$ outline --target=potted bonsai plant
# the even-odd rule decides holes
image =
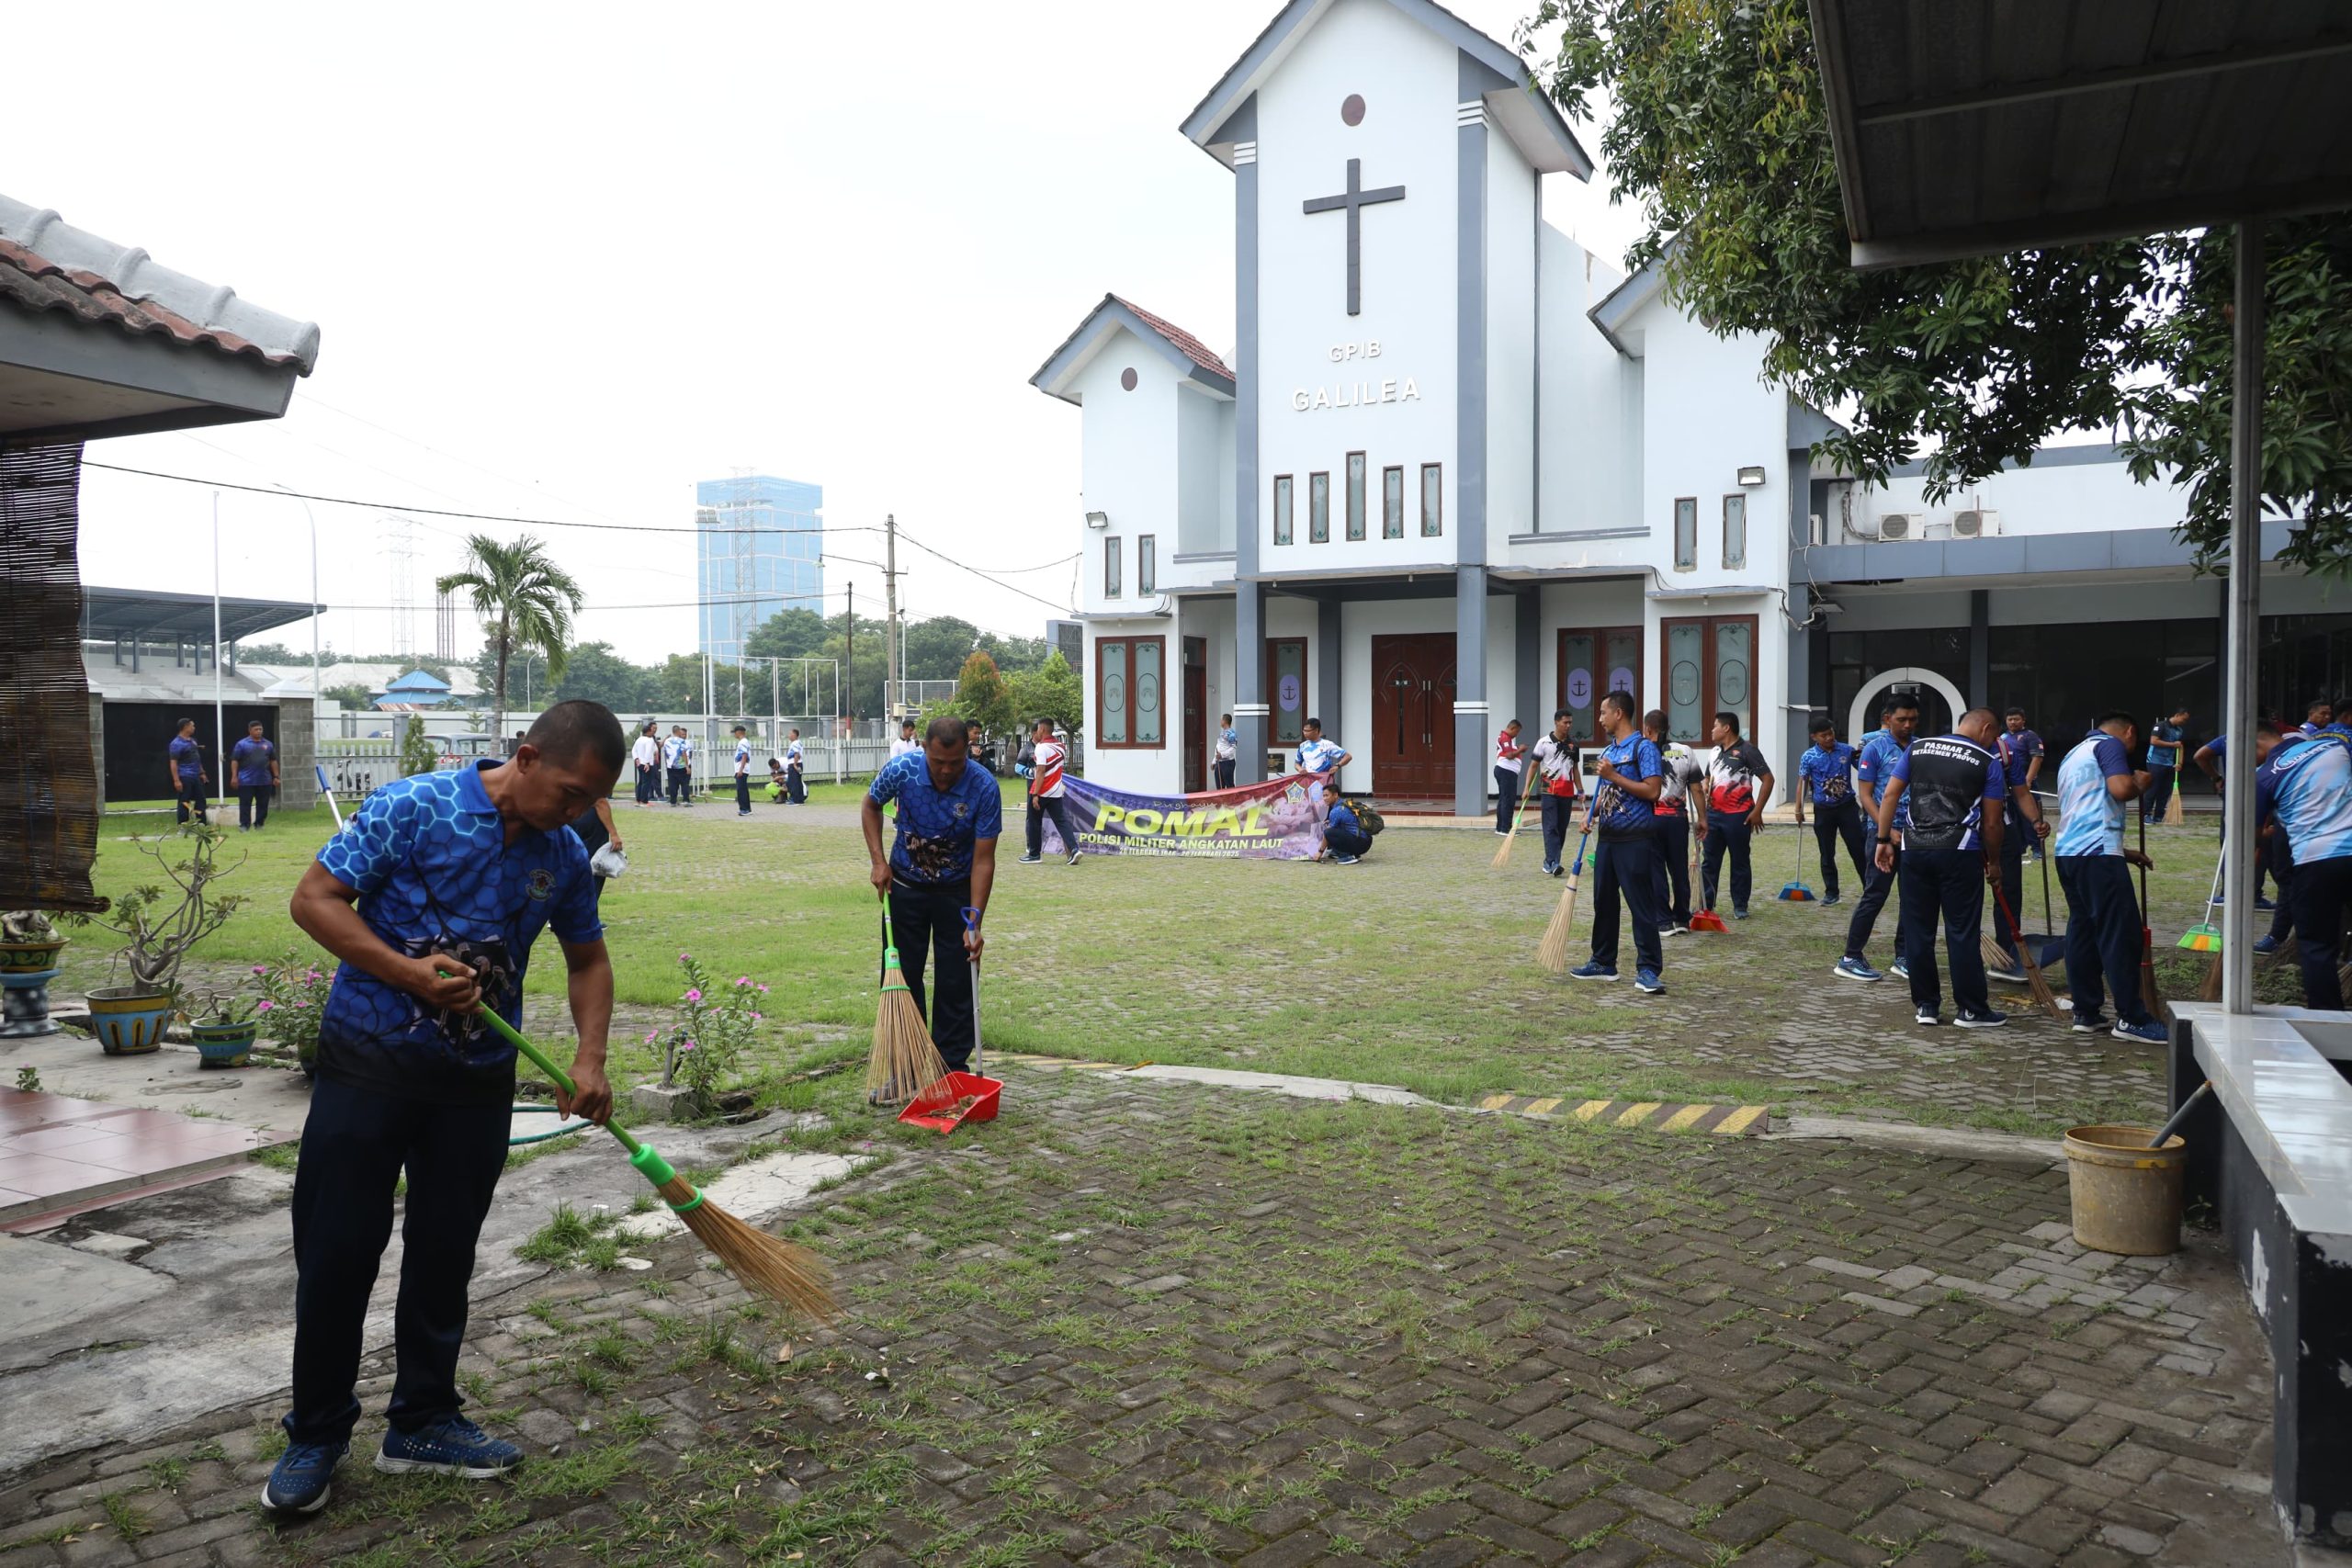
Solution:
[[[86,994],[93,1029],[106,1055],[142,1055],[156,1050],[178,1006],[178,972],[188,952],[224,925],[245,900],[212,892],[212,884],[243,864],[243,858],[226,868],[218,863],[222,833],[207,823],[195,823],[164,843],[187,842],[187,857],[175,860],[165,849],[141,841],[138,850],[153,857],[168,883],[142,884],[114,902],[107,915],[81,917],[114,931],[126,940],[114,963],[129,968],[131,984],[96,988]]]
[[[313,1071],[322,1015],[332,985],[332,969],[322,969],[314,957],[307,958],[298,950],[291,949],[273,964],[254,964],[253,971],[254,986],[263,995],[256,1006],[257,1023],[277,1046],[293,1048],[300,1066],[306,1076]]]
[[[57,956],[69,941],[58,932],[48,915],[40,910],[19,910],[0,913],[0,978],[48,973],[57,968]]]
[[[205,1067],[243,1067],[246,1064],[259,1030],[259,1013],[265,999],[233,991],[207,993],[201,1007],[187,1013],[190,1033]]]

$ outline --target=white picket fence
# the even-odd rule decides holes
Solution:
[[[401,774],[399,742],[379,738],[346,739],[331,738],[321,743],[318,759],[333,792],[342,801],[355,801]],[[890,760],[891,740],[879,735],[831,739],[809,734],[809,723],[803,723],[803,777],[809,783],[868,779]],[[696,742],[694,769],[698,787],[732,787],[732,720],[686,721]],[[787,738],[793,721],[746,720],[754,753],[752,773],[756,783],[764,787],[769,756],[782,760],[785,747],[762,731],[779,728]],[[441,755],[439,766],[455,769],[476,756],[491,756],[487,737],[470,737],[464,752]],[[1009,739],[998,747],[997,772],[1010,775],[1017,745]],[[1082,771],[1082,746],[1074,739],[1068,768],[1074,773]],[[633,790],[633,775],[626,770],[615,792],[621,795]]]

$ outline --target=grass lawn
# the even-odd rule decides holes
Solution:
[[[1830,978],[1855,891],[1837,908],[1772,899],[1794,867],[1796,834],[1776,823],[1758,840],[1755,917],[1726,936],[1678,938],[1667,944],[1668,995],[1639,998],[1629,985],[1574,986],[1543,974],[1532,953],[1562,884],[1539,874],[1540,846],[1521,841],[1505,872],[1487,867],[1496,840],[1482,831],[1395,829],[1361,866],[1090,857],[1080,865],[1020,866],[1019,808],[1010,809],[990,920],[983,1036],[991,1046],[1103,1060],[1205,1065],[1396,1084],[1456,1102],[1495,1092],[1790,1104],[2028,1128],[2145,1112],[2162,1094],[2156,1052],[2026,1019],[1989,1035],[1916,1030],[1899,981],[1869,987]],[[632,868],[605,897],[627,1043],[635,1043],[678,994],[677,955],[689,950],[719,976],[750,975],[772,986],[775,1067],[858,1051],[874,1015],[879,923],[849,788],[820,784],[808,808],[761,804],[749,822],[728,807],[616,809]],[[285,899],[332,824],[323,809],[276,815],[264,834],[230,834],[229,853],[246,857],[226,886],[253,898],[200,955],[220,972],[276,957],[298,942]],[[2193,995],[2202,962],[2167,946],[2201,906],[2212,868],[2213,831],[2207,823],[2152,834],[2158,936],[2167,995]],[[98,886],[115,895],[153,875],[128,835],[164,827],[152,818],[115,817],[102,832]],[[535,1028],[560,1029],[561,966],[544,952],[530,978]],[[70,951],[62,993],[103,982],[107,942],[85,932]],[[2291,965],[2261,970],[2266,996],[2292,998]],[[2027,925],[2041,926],[2041,872],[2030,864]],[[1894,951],[1891,909],[1869,949],[1883,964]],[[1588,943],[1589,886],[1574,943],[1579,960]],[[644,1071],[651,1060],[616,1050],[616,1068]],[[1820,886],[1806,830],[1804,876]]]

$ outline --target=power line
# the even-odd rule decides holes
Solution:
[[[83,466],[205,487],[285,497],[378,511],[405,512],[416,514],[534,526],[645,534],[767,534],[882,532],[874,526],[828,525],[822,529],[681,527],[655,525],[604,524],[431,508],[211,479],[85,459]]]
[[[758,603],[775,599],[775,593],[763,592],[734,597],[706,600],[627,604],[585,604],[576,614],[584,616],[608,611],[662,610],[696,607],[703,604]],[[914,618],[910,624],[919,626],[945,621],[953,621],[1010,641],[1037,641],[1042,639],[975,622],[962,615],[945,615]],[[383,613],[400,608],[391,604],[325,603],[321,613]],[[804,608],[818,595],[790,595],[786,608]],[[823,603],[842,603],[854,596],[847,590],[820,596]]]
[[[1017,593],[1056,611],[1057,615],[1068,615],[1069,605],[1056,604],[1018,586],[1002,581],[989,572],[967,565],[902,532],[900,536],[910,543],[942,560],[990,582],[1007,592]]]
[[[679,527],[655,525],[599,524],[446,509],[423,508],[266,486],[248,485],[84,459],[85,467],[200,486],[381,511],[535,526],[641,534],[721,535],[741,534],[882,533],[886,530],[869,525],[825,525],[820,529]],[[1060,615],[1069,615],[1069,608],[1002,580],[999,573],[968,566],[901,530],[899,535],[915,547],[991,584],[1040,604]],[[1079,558],[1074,555],[1038,567],[1017,569],[1015,575],[1045,570]]]

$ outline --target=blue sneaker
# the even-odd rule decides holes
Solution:
[[[2256,953],[2267,955],[2277,953],[2282,944],[2271,934],[2266,933],[2253,944],[2252,951]]]
[[[2077,1013],[2073,1016],[2070,1024],[2070,1032],[2079,1033],[2097,1033],[2109,1032],[2114,1022],[2102,1013],[2085,1015]]]
[[[1833,973],[1838,976],[1860,981],[1875,982],[1882,980],[1883,976],[1881,972],[1871,967],[1864,961],[1850,957],[1842,957],[1833,968]]]
[[[289,1443],[273,1468],[262,1498],[264,1508],[277,1513],[307,1515],[317,1512],[329,1500],[332,1474],[347,1451],[347,1443]]]
[[[1978,1029],[1997,1027],[2007,1024],[2009,1016],[1991,1008],[1981,1010],[1963,1009],[1958,1012],[1955,1022],[1962,1029]]]
[[[2030,979],[2020,963],[2012,963],[2004,967],[1996,968],[1987,967],[1986,979],[2012,985],[2026,985]]]
[[[2144,1021],[2136,1023],[2119,1020],[2110,1032],[2113,1038],[2158,1044],[2169,1043],[2169,1032],[2158,1022],[2152,1018]]]
[[[2273,900],[2266,897],[2257,897],[2256,907],[2259,911],[2275,912],[2277,906]]]
[[[1841,902],[1841,896],[1836,893],[1828,893],[1820,901],[1822,907],[1826,908],[1838,905]]]
[[[1896,978],[1907,980],[1910,975],[1905,960],[1898,958],[1890,964],[1886,972]]]
[[[1646,968],[1637,970],[1635,982],[1636,989],[1642,993],[1654,995],[1662,993],[1665,989],[1662,979],[1656,971]]]
[[[510,1472],[523,1461],[523,1451],[511,1443],[491,1438],[463,1416],[454,1416],[412,1434],[388,1429],[382,1448],[373,1463],[378,1471],[389,1473],[433,1473],[486,1480]]]
[[[1569,978],[1591,981],[1615,981],[1620,977],[1615,968],[1603,966],[1597,962],[1589,962],[1569,971]]]
[[[1744,920],[1749,918],[1749,911],[1745,908],[1739,908],[1736,907],[1734,910],[1734,918],[1740,920]]]
[[[1351,854],[1342,854],[1335,857],[1335,863],[1341,865],[1352,865],[1358,863],[1360,857]]]

